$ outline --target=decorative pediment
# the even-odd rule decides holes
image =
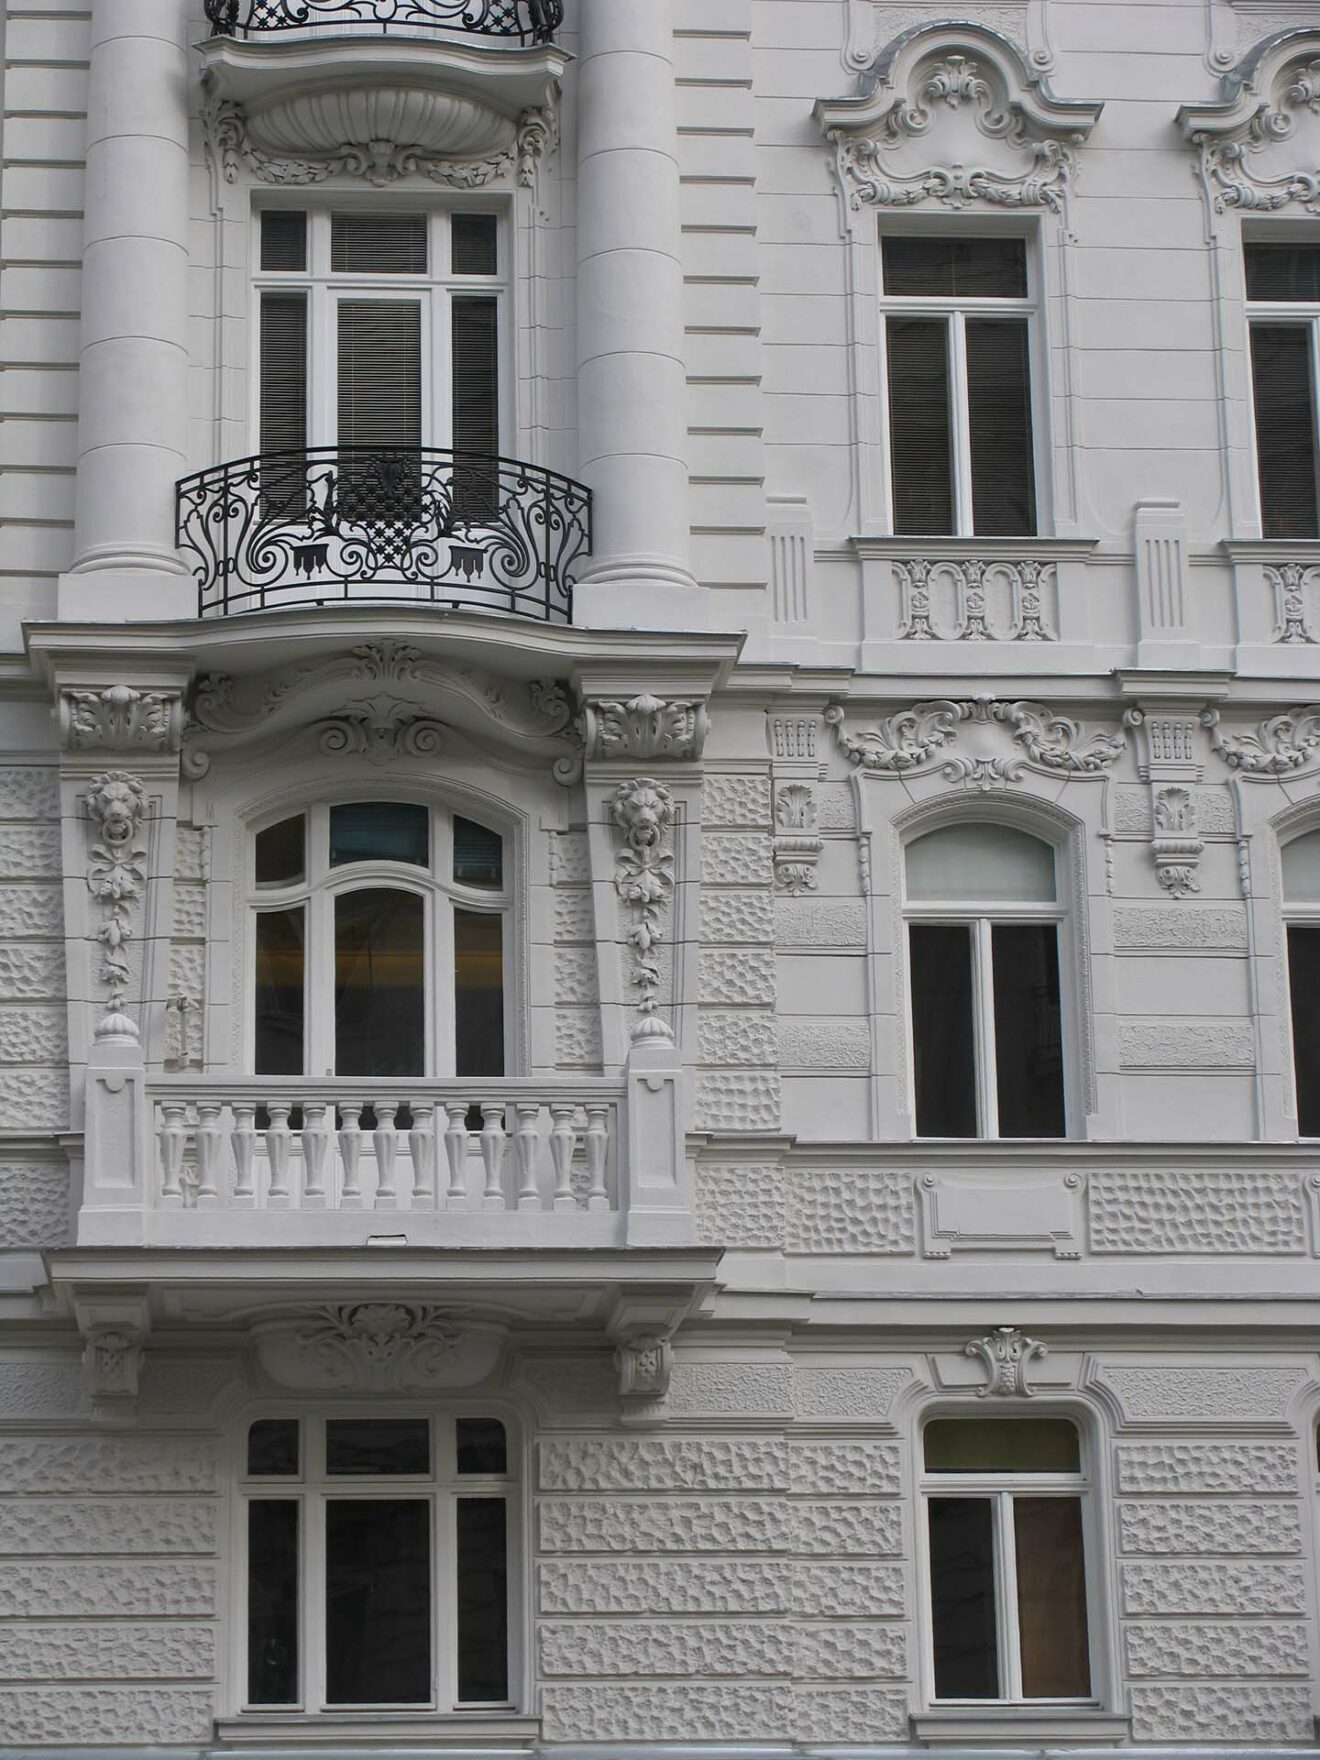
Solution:
[[[1040,72],[1029,68],[1018,46],[993,29],[969,21],[946,21],[912,28],[893,40],[862,75],[857,96],[816,103],[816,120],[834,148],[839,179],[850,207],[908,208],[930,203],[953,210],[978,205],[994,208],[1059,210],[1074,167],[1074,150],[1085,141],[1099,116],[1101,105],[1057,99]]]
[[[917,703],[856,734],[848,728],[843,706],[831,704],[823,716],[847,762],[867,774],[894,777],[938,771],[945,781],[983,792],[1021,782],[1028,771],[1081,778],[1107,774],[1126,750],[1126,727],[1093,730],[1040,704],[979,698],[959,700],[934,700]]]
[[[1220,100],[1209,104],[1182,106],[1177,117],[1185,137],[1198,151],[1201,174],[1215,212],[1271,213],[1294,208],[1320,215],[1320,27],[1279,30],[1261,39],[1220,81]]]

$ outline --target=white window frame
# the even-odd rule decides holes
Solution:
[[[377,859],[329,866],[330,808],[371,800],[372,792],[364,786],[270,809],[248,823],[244,861],[248,951],[244,983],[245,1068],[253,1071],[256,1057],[256,919],[265,912],[305,907],[304,1076],[286,1080],[337,1078],[334,1039],[334,899],[345,893],[381,888],[417,894],[424,899],[425,1043],[421,1077],[452,1076],[456,1060],[453,909],[501,917],[504,927],[504,1062],[509,1075],[514,1054],[514,1000],[510,977],[515,964],[514,841],[509,828],[482,814],[481,809],[422,799],[406,788],[377,790],[378,797],[427,808],[429,816],[430,867]],[[504,883],[500,889],[467,887],[453,879],[453,818],[470,818],[503,839]],[[301,813],[306,816],[305,878],[289,885],[257,885],[255,875],[256,838],[261,832]]]
[[[1311,835],[1320,836],[1320,827],[1313,823],[1303,823],[1290,835],[1280,840],[1279,851],[1283,976],[1283,993],[1286,1005],[1287,1031],[1287,1074],[1293,1099],[1294,1117],[1299,1141],[1314,1142],[1320,1139],[1301,1135],[1301,1095],[1297,1077],[1295,1026],[1292,1003],[1290,928],[1295,927],[1312,929],[1320,932],[1320,901],[1293,901],[1288,896],[1283,859],[1289,845]]]
[[[1035,1410],[1017,1415],[1024,1419],[1053,1418],[1070,1421],[1078,1432],[1080,1471],[1075,1474],[1050,1473],[930,1472],[925,1465],[925,1428],[932,1422],[946,1420],[975,1423],[983,1414],[939,1409],[925,1413],[917,1432],[918,1528],[918,1563],[921,1603],[921,1687],[926,1707],[934,1711],[1004,1709],[1016,1711],[1093,1710],[1102,1708],[1106,1657],[1101,1638],[1104,1600],[1100,1562],[1097,1478],[1090,1423],[1073,1411]],[[1076,1498],[1080,1503],[1089,1665],[1091,1692],[1082,1698],[1027,1698],[1022,1695],[1013,1513],[1010,1505],[1015,1496]],[[927,1504],[931,1497],[983,1498],[994,1503],[996,1620],[1000,1684],[1010,1689],[994,1699],[961,1699],[936,1697],[935,1681],[933,1589]]]
[[[384,1712],[413,1717],[507,1717],[517,1714],[526,1698],[527,1600],[523,1581],[528,1550],[524,1526],[524,1451],[520,1427],[498,1403],[485,1402],[441,1409],[419,1403],[304,1408],[293,1400],[246,1411],[237,1430],[231,1534],[233,1598],[230,1699],[232,1714],[254,1722],[283,1718],[365,1721]],[[329,1703],[325,1691],[324,1505],[329,1497],[430,1501],[433,1587],[431,1631],[433,1698],[429,1705],[345,1705]],[[504,1497],[507,1509],[508,1699],[501,1702],[461,1702],[457,1700],[456,1587],[456,1501],[461,1497]],[[277,1705],[248,1703],[248,1503],[255,1500],[299,1502],[299,1703]],[[329,1476],[322,1469],[326,1419],[374,1419],[427,1418],[431,1431],[432,1469],[431,1475]],[[264,1419],[297,1419],[301,1425],[299,1474],[261,1477],[247,1474],[247,1439],[250,1426]],[[496,1418],[505,1426],[508,1471],[503,1476],[457,1475],[454,1425],[462,1417]]]
[[[1258,326],[1298,328],[1309,331],[1310,386],[1314,442],[1312,467],[1316,482],[1317,515],[1320,520],[1320,301],[1256,301],[1245,298],[1246,258],[1253,246],[1271,242],[1268,235],[1245,233],[1242,242],[1242,268],[1247,336],[1246,367],[1253,392],[1246,402],[1251,435],[1252,479],[1254,489],[1257,529],[1263,534],[1264,514],[1260,472],[1259,434],[1254,389],[1254,363],[1252,332]],[[1291,234],[1276,234],[1277,242],[1309,242],[1320,246],[1320,231],[1304,241]],[[1285,539],[1266,539],[1265,542],[1289,542]],[[1311,538],[1320,539],[1319,528]]]
[[[1036,531],[1016,539],[989,533],[990,541],[1029,544],[1048,534],[1050,521],[1045,459],[1048,452],[1048,408],[1044,390],[1046,357],[1041,335],[1042,290],[1036,229],[985,225],[984,221],[905,224],[885,220],[879,228],[876,246],[876,282],[879,313],[879,411],[884,461],[883,502],[886,535],[915,546],[945,537],[975,537],[966,341],[967,317],[1017,317],[1026,319],[1032,425],[1032,476]],[[898,534],[895,529],[892,427],[889,408],[888,317],[943,318],[948,336],[952,484],[955,530],[946,534]],[[1028,291],[1023,299],[890,295],[884,290],[884,239],[897,237],[1014,238],[1023,243]]]

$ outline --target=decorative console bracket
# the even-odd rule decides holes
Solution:
[[[127,1291],[118,1295],[74,1300],[75,1318],[85,1341],[82,1361],[87,1388],[94,1402],[118,1405],[132,1403],[138,1395],[145,1340],[151,1326],[146,1295]]]

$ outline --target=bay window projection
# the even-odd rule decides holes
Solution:
[[[1304,1137],[1320,1137],[1320,830],[1293,839],[1282,848],[1282,864],[1293,1061],[1298,1135]]]
[[[883,361],[888,409],[889,465],[892,529],[898,535],[1030,536],[1037,531],[1031,368],[1031,329],[1033,314],[1026,243],[1022,238],[893,234],[881,239]]]
[[[926,1663],[928,1696],[935,1702],[1092,1702],[1093,1687],[1084,1517],[1089,1488],[1077,1425],[1065,1418],[939,1419],[928,1422],[923,1435],[923,1476],[930,1616]]]
[[[1320,243],[1247,241],[1244,247],[1258,481],[1262,535],[1274,539],[1314,539],[1320,535],[1320,452],[1317,447],[1317,410],[1320,381]]]
[[[910,841],[905,852],[905,889],[916,1134],[923,1137],[1052,1138],[1066,1135],[1059,945],[1061,919],[1053,847],[1012,827],[986,823],[950,826]]]

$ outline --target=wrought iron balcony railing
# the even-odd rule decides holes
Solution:
[[[454,33],[536,44],[551,42],[564,17],[563,0],[205,0],[205,14],[217,35],[252,37],[325,25],[362,26],[387,32],[391,30]]]
[[[520,461],[435,450],[407,448],[312,448],[252,456],[191,475],[177,484],[177,543],[193,560],[201,617],[345,602],[422,603],[511,613],[550,623],[571,622],[574,573],[591,545],[591,492],[569,477]]]

